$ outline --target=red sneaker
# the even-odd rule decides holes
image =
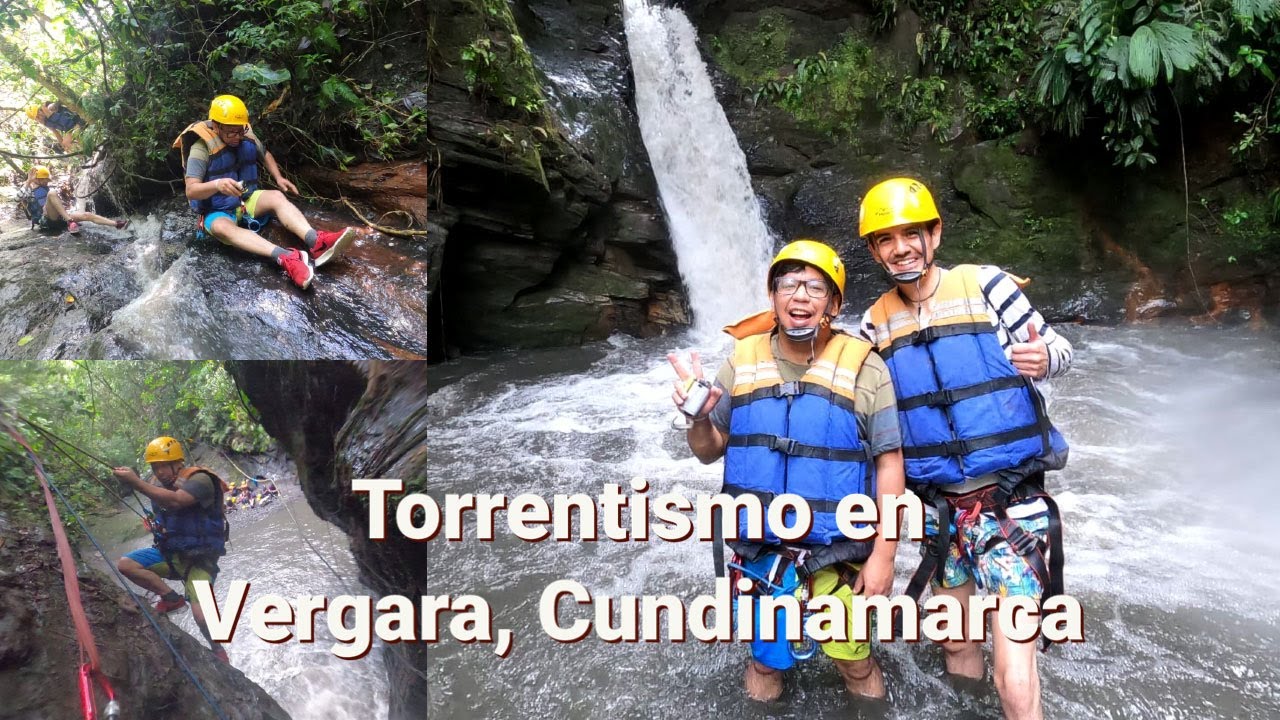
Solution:
[[[314,273],[306,252],[296,249],[292,249],[280,257],[277,262],[285,271],[291,280],[302,289],[307,289],[314,277]]]
[[[354,240],[356,236],[356,229],[348,227],[340,231],[317,231],[317,239],[310,252],[314,260],[314,266],[318,268],[341,254]]]
[[[162,599],[157,602],[154,609],[161,614],[166,614],[183,608],[188,604],[184,597],[171,601]]]
[[[80,227],[78,223],[71,220],[68,224],[68,231],[72,234],[79,234],[80,230]]]

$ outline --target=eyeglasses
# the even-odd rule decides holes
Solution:
[[[825,280],[815,279],[803,281],[793,277],[782,277],[776,279],[774,283],[775,292],[783,296],[792,296],[803,286],[809,298],[822,299],[827,297],[830,292],[829,286]]]
[[[236,126],[217,123],[219,130],[226,135],[234,137],[239,136],[244,136],[246,131],[246,126]]]

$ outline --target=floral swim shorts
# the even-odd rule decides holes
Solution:
[[[1030,564],[1006,542],[991,542],[1002,533],[999,521],[992,512],[983,509],[975,516],[961,515],[953,519],[952,538],[945,564],[944,577],[940,585],[944,588],[957,588],[972,579],[982,591],[1003,597],[1016,596],[1040,597],[1044,587]],[[1049,508],[1043,499],[1032,497],[1006,507],[1007,516],[1043,543],[1048,543]],[[926,534],[931,537],[937,533],[937,514],[934,508],[926,504]],[[927,539],[921,548],[922,556],[927,549]]]

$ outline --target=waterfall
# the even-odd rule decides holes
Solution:
[[[680,9],[649,5],[645,0],[623,0],[624,23],[636,87],[636,103],[642,135],[658,185],[661,203],[667,219],[693,314],[695,331],[705,335],[732,321],[767,308],[765,274],[774,243],[764,223],[752,188],[743,153],[721,107],[696,44],[696,31]]]

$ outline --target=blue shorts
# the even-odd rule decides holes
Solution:
[[[732,584],[734,594],[735,616],[737,603],[747,601],[755,604],[754,621],[754,638],[751,642],[753,658],[761,664],[772,669],[784,671],[793,668],[797,659],[796,651],[802,650],[803,644],[794,644],[784,639],[785,614],[779,611],[774,618],[761,618],[759,599],[757,595],[742,595],[738,593],[735,580]],[[734,555],[733,562],[741,567],[744,575],[757,581],[764,579],[775,585],[771,588],[765,586],[757,591],[765,594],[801,593],[800,581],[791,563],[777,563],[778,556],[770,553],[762,553],[755,560],[746,561]],[[839,572],[833,567],[819,569],[810,579],[810,598],[825,595],[834,596],[843,602],[849,619],[851,636],[853,629],[853,589],[843,582]],[[870,656],[870,642],[849,641],[824,642],[818,645],[825,655],[834,659],[852,661],[863,660]],[[772,622],[775,626],[775,640],[768,641],[761,639],[761,622]],[[856,574],[860,564],[849,564],[849,574]]]
[[[218,570],[216,563],[206,563],[192,564],[190,559],[182,555],[176,555],[167,560],[159,550],[153,546],[128,552],[125,557],[136,562],[146,569],[164,578],[183,582],[187,598],[194,603],[195,593],[192,583],[197,580],[206,580],[212,584],[216,579]]]
[[[201,227],[208,235],[213,235],[212,224],[218,218],[227,218],[237,225],[256,233],[269,224],[273,217],[272,213],[266,212],[255,215],[256,206],[263,191],[259,190],[252,193],[244,203],[235,210],[235,214],[219,211],[210,213],[202,217]]]
[[[984,510],[969,521],[961,520],[961,531],[956,534],[954,526],[952,541],[945,563],[944,576],[941,586],[945,588],[956,588],[974,579],[978,588],[1001,597],[1018,596],[1039,598],[1043,591],[1043,586],[1031,565],[1006,542],[995,543],[986,553],[976,550],[986,547],[993,537],[1001,534],[998,518],[988,511]],[[1049,521],[1048,505],[1041,499],[1032,497],[1008,506],[1005,513],[1022,528],[1046,544]],[[937,521],[936,511],[926,504],[926,535],[931,536],[936,533]],[[921,546],[922,555],[927,552],[928,539]]]

